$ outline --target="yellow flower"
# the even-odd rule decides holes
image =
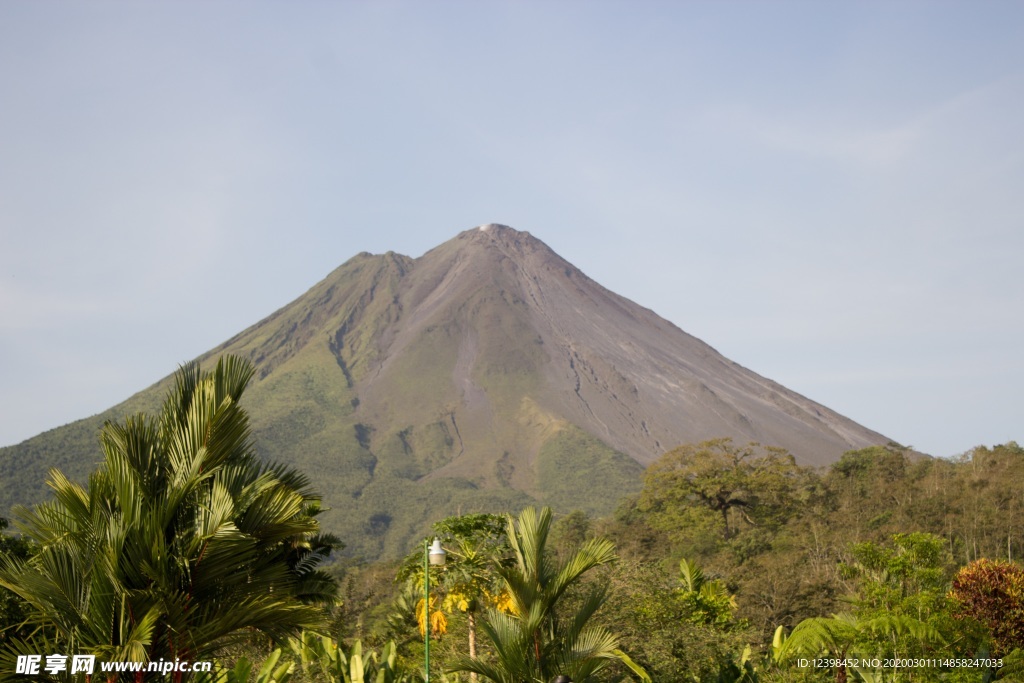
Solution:
[[[433,633],[439,636],[447,632],[447,619],[445,615],[442,611],[438,610],[431,614],[431,628]]]
[[[431,595],[430,602],[430,626],[432,634],[439,636],[447,633],[447,619],[442,611],[436,609],[437,599]],[[424,608],[425,601],[421,598],[417,604],[416,609],[420,635],[425,635],[426,623],[426,612]]]

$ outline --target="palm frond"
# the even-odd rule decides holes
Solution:
[[[546,548],[551,521],[551,509],[526,508],[516,517],[506,516],[506,529],[514,563],[498,569],[513,609],[508,613],[489,609],[479,628],[495,652],[494,661],[486,662],[462,658],[452,664],[450,671],[470,671],[498,683],[521,683],[525,681],[547,681],[559,673],[566,673],[582,683],[589,680],[613,661],[621,661],[617,638],[607,630],[589,625],[593,616],[607,599],[604,587],[593,589],[563,624],[556,617],[556,610],[565,592],[587,572],[615,560],[614,546],[604,539],[593,539],[583,544],[560,565],[556,565]]]
[[[690,593],[699,592],[705,581],[703,571],[697,563],[683,558],[680,562],[680,577],[685,590]]]
[[[181,657],[199,659],[257,629],[279,643],[303,628],[322,627],[322,614],[309,603],[334,596],[333,580],[317,567],[338,541],[318,534],[319,499],[308,490],[308,479],[282,466],[264,467],[255,458],[247,415],[238,403],[254,370],[248,361],[225,355],[212,373],[203,373],[195,363],[183,365],[157,419],[139,415],[105,425],[101,438],[105,461],[84,487],[53,470],[49,483],[55,494],[52,502],[16,511],[18,527],[43,547],[30,561],[0,563],[0,585],[10,587],[33,606],[32,622],[57,638],[58,650],[100,653],[133,660]]]

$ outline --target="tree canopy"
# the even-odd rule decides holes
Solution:
[[[641,509],[650,513],[655,523],[670,526],[694,522],[705,528],[716,526],[723,541],[728,541],[739,535],[744,528],[757,528],[761,533],[776,528],[794,513],[800,500],[800,486],[806,479],[806,473],[786,450],[753,443],[740,447],[735,446],[730,439],[718,439],[679,447],[665,454],[648,468],[640,501]],[[692,519],[682,520],[679,515],[690,515]]]

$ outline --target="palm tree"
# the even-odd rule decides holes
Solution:
[[[685,558],[680,561],[680,582],[682,586],[679,592],[691,610],[690,621],[699,624],[712,624],[726,629],[732,621],[733,612],[738,607],[735,597],[729,594],[727,587],[721,580],[706,578],[702,569],[696,562]]]
[[[615,560],[614,546],[605,539],[591,539],[559,564],[545,550],[551,523],[551,510],[545,507],[539,513],[533,508],[524,509],[517,519],[507,515],[507,535],[515,561],[514,565],[498,569],[511,600],[511,614],[489,608],[480,629],[495,651],[496,659],[493,663],[464,657],[458,660],[450,670],[474,672],[497,683],[547,682],[557,675],[567,675],[578,683],[593,681],[596,674],[614,661],[622,661],[644,680],[651,679],[618,648],[618,639],[606,629],[587,623],[606,600],[606,587],[598,586],[588,592],[574,614],[560,616],[556,607],[568,591],[587,571]]]
[[[54,469],[49,475],[54,501],[16,511],[20,530],[40,545],[40,552],[26,561],[8,561],[0,569],[0,584],[26,599],[31,609],[30,620],[58,651],[93,655],[102,660],[202,660],[256,630],[283,644],[292,633],[321,625],[321,612],[310,603],[332,598],[337,588],[316,566],[337,539],[318,535],[318,501],[304,476],[283,466],[261,464],[253,449],[247,415],[238,402],[255,369],[247,360],[225,355],[210,374],[193,362],[180,368],[159,416],[134,415],[121,424],[107,423],[101,434],[104,461],[83,488]],[[28,643],[14,644],[7,652],[24,651]]]

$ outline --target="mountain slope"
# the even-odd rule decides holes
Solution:
[[[246,396],[261,454],[296,465],[311,474],[331,511],[325,520],[359,555],[401,555],[429,520],[461,511],[518,507],[534,501],[596,513],[607,512],[624,493],[638,489],[641,468],[680,443],[722,436],[786,447],[804,464],[827,464],[847,450],[889,440],[728,360],[707,345],[649,311],[601,287],[534,237],[504,226],[490,225],[464,232],[416,259],[392,253],[356,255],[295,301],[203,356],[204,364],[224,352],[246,355],[258,365],[258,376]],[[119,419],[126,411],[155,405],[162,390],[160,383],[101,416],[70,425],[0,451],[1,503],[38,501],[45,466],[54,464],[74,476],[84,476],[97,460],[95,435],[103,419]]]

